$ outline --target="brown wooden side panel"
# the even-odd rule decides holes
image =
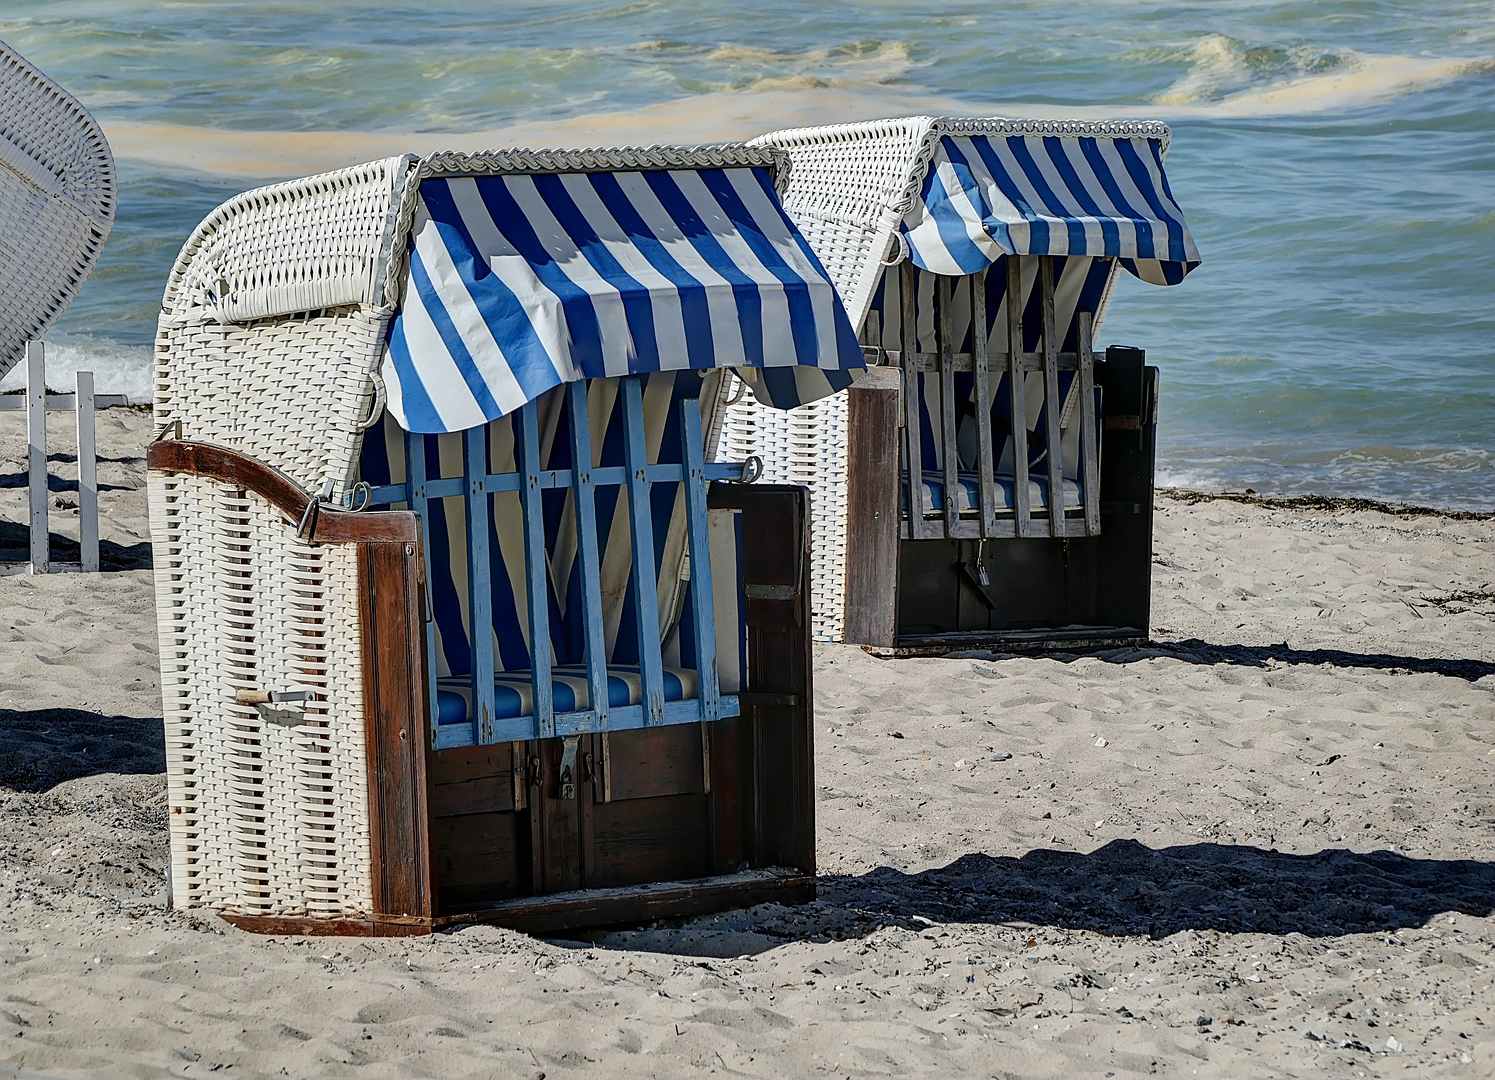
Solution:
[[[427,799],[423,625],[419,614],[425,609],[420,580],[421,559],[419,542],[359,544],[358,566],[361,588],[366,721],[369,752],[369,781],[374,904],[376,915],[431,917],[434,913]]]
[[[873,367],[848,390],[848,405],[846,582],[845,586],[844,635],[848,643],[889,646],[895,642],[898,553],[898,524],[900,476],[898,429],[900,371],[893,367]]]
[[[744,796],[751,790],[743,785],[743,766],[746,756],[743,734],[751,729],[751,723],[735,716],[709,725],[711,838],[713,873],[722,874],[736,872],[744,863],[743,831],[745,818]]]
[[[559,788],[560,763],[563,753],[563,739],[551,738],[530,743],[532,754],[540,758],[540,784],[531,788],[530,815],[533,825],[532,840],[535,845],[533,869],[534,892],[543,893],[566,891],[583,887],[582,875],[583,867],[580,839],[580,798],[561,799]]]
[[[353,513],[320,506],[308,518],[307,509],[312,497],[293,479],[276,469],[242,453],[211,444],[161,438],[147,447],[147,466],[149,471],[183,473],[216,479],[253,492],[280,509],[291,523],[305,523],[308,532],[301,538],[322,543],[347,542],[403,542],[420,544],[418,517],[409,511]]]
[[[428,762],[431,784],[430,814],[434,818],[514,810],[514,744],[506,742],[494,745],[454,748],[431,753]]]
[[[433,844],[441,912],[449,913],[464,906],[496,901],[528,892],[527,848],[529,824],[523,815],[511,813],[481,813],[435,819],[433,830]]]
[[[709,876],[711,836],[708,797],[699,793],[603,803],[592,806],[593,872],[588,888],[603,888]]]
[[[776,698],[775,704],[750,703],[744,707],[741,782],[748,796],[743,802],[745,859],[755,867],[778,865],[815,873],[815,845],[811,639],[810,632],[808,493],[801,487],[774,485],[733,486],[716,484],[711,491],[714,504],[741,507],[744,530],[744,578],[748,640],[747,702],[760,695]],[[778,599],[782,585],[795,589],[792,599]]]
[[[612,801],[704,792],[705,780],[702,729],[694,723],[659,728],[630,730],[611,733],[606,737],[607,787]]]

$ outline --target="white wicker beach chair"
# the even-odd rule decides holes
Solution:
[[[772,463],[767,479],[807,484],[813,492],[815,635],[877,646],[966,647],[1021,626],[1040,645],[1056,640],[1045,628],[1123,619],[1098,636],[1092,626],[1075,636],[1107,640],[1145,633],[1145,602],[1107,611],[1105,587],[1073,579],[1083,565],[1091,578],[1123,542],[1136,546],[1131,522],[1102,543],[1104,499],[1127,512],[1141,497],[1103,495],[1102,444],[1109,448],[1112,488],[1138,463],[1122,461],[1125,439],[1104,432],[1127,422],[1148,446],[1146,487],[1151,485],[1151,427],[1141,419],[1144,375],[1132,353],[1098,365],[1090,351],[1121,269],[1158,284],[1174,284],[1200,261],[1162,172],[1170,131],[1160,123],[1098,123],[915,117],[769,133],[751,142],[788,151],[794,166],[783,204],[832,275],[872,364],[893,368],[843,394],[785,413],[759,408],[747,387],[732,395],[719,452],[736,457],[757,453]],[[990,579],[997,562],[1009,557],[1035,558],[1036,547],[1002,547],[1004,539],[1055,539],[1048,593],[1088,601],[1035,604],[1018,597],[1012,581]],[[1099,386],[1116,382],[1107,406]]]
[[[514,151],[392,159],[241,194],[212,213],[190,236],[167,282],[156,345],[155,412],[163,434],[149,449],[175,904],[209,906],[253,930],[399,934],[477,918],[543,929],[813,895],[814,860],[804,491],[743,483],[744,464],[711,464],[726,368],[781,406],[827,394],[849,383],[863,355],[828,278],[777,202],[788,160],[774,149]]]
[[[23,357],[26,342],[41,338],[76,295],[98,259],[111,228],[116,208],[116,186],[113,159],[101,128],[81,104],[4,43],[0,42],[0,229],[0,378]]]

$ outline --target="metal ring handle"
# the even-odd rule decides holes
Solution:
[[[899,232],[894,231],[891,238],[897,243],[897,254],[890,259],[880,260],[882,266],[889,267],[901,263],[909,258],[909,246],[905,237]]]
[[[375,395],[367,417],[358,426],[358,430],[362,431],[370,429],[380,420],[386,404],[387,396],[384,381],[378,372],[371,372],[371,380],[374,386]]]

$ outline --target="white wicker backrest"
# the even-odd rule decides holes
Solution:
[[[26,341],[39,339],[67,307],[96,263],[112,225],[117,199],[114,163],[101,128],[82,105],[5,44],[0,42],[0,205],[0,377],[10,370],[23,354]]]
[[[409,154],[245,192],[225,202],[198,225],[181,251],[167,284],[163,301],[164,317],[177,321],[245,322],[308,311],[352,305],[381,306],[385,273],[394,239],[394,210],[417,159]]]
[[[224,444],[281,469],[313,491],[330,478],[338,495],[348,483],[361,440],[362,424],[374,400],[372,381],[392,307],[385,303],[385,281],[393,250],[404,248],[393,233],[404,187],[414,175],[415,157],[403,156],[245,192],[220,206],[194,230],[177,259],[165,291],[156,342],[154,402],[158,424],[181,421],[183,438]]]

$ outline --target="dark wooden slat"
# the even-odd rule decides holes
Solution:
[[[404,544],[361,544],[358,550],[368,762],[370,824],[375,914],[428,917],[434,915],[424,731],[425,715],[424,629],[419,617],[424,602],[419,583],[420,545],[415,542]]]
[[[563,752],[563,740],[559,738],[536,740],[533,745],[539,748],[541,784],[531,790],[537,797],[532,803],[530,813],[540,821],[542,873],[534,891],[550,893],[580,888],[582,870],[579,834],[578,798],[561,799],[559,789],[560,764]]]
[[[655,881],[700,877],[710,874],[709,797],[700,793],[621,800],[593,805],[594,874],[590,886],[601,888],[646,884]],[[700,732],[687,728],[698,738]]]
[[[1023,367],[1021,360],[1023,341],[1023,302],[1020,257],[1006,256],[1006,296],[1011,432],[1013,449],[1014,491],[1012,503],[1016,535],[1022,538],[1033,535],[1032,527],[1028,467],[1027,422]]]
[[[784,904],[800,904],[815,899],[815,876],[787,870],[765,869],[685,881],[668,881],[639,886],[589,890],[545,897],[525,897],[432,918],[345,920],[222,914],[224,920],[245,931],[275,935],[403,936],[424,934],[456,925],[488,923],[533,933],[645,922],[667,917],[680,918],[774,901]]]
[[[898,403],[900,372],[890,368],[872,368],[847,391],[848,399],[846,577],[844,607],[844,639],[851,644],[892,645],[895,636],[900,484]]]
[[[304,917],[262,916],[246,916],[229,913],[219,913],[220,918],[241,930],[265,935],[284,936],[338,936],[369,937],[376,936],[376,927],[373,919],[327,919]],[[416,932],[430,933],[428,926]]]
[[[521,894],[525,883],[520,867],[520,836],[525,824],[519,815],[495,812],[437,819],[432,827],[438,892],[443,913],[455,906],[494,901]]]
[[[744,761],[743,735],[746,725],[739,716],[717,722],[709,727],[710,750],[709,754],[711,850],[713,873],[728,873],[738,868],[743,860],[742,838],[743,804],[742,770]]]
[[[994,473],[995,461],[991,417],[992,404],[990,391],[986,297],[986,281],[987,269],[983,269],[968,278],[971,296],[972,353],[978,434],[978,483],[981,536],[996,536]]]
[[[293,525],[300,522],[312,497],[300,485],[280,471],[244,454],[215,445],[177,440],[162,440],[150,444],[147,451],[147,466],[150,471],[189,474],[222,481],[254,493],[284,513]],[[323,507],[319,511],[313,540],[319,543],[396,542],[419,542],[419,531],[414,514],[408,511],[353,513]]]
[[[661,918],[679,918],[773,901],[788,904],[805,903],[815,898],[815,876],[789,871],[758,870],[691,881],[660,882],[642,886],[589,890],[558,896],[518,899],[435,920],[436,927],[483,922],[539,934],[560,930],[612,925],[640,924]]]
[[[916,371],[910,362],[905,362],[903,369],[903,401],[905,413],[902,439],[907,480],[907,537],[920,540],[926,536],[924,517],[925,508],[922,481],[922,462],[920,388]],[[901,341],[904,358],[912,358],[917,349],[917,332],[915,303],[916,275],[912,263],[906,260],[900,266]]]
[[[609,737],[610,798],[614,801],[670,795],[702,793],[706,787],[700,730],[692,724],[612,732]]]
[[[750,690],[793,695],[801,704],[796,707],[757,707],[752,712],[756,743],[754,865],[792,866],[811,874],[815,867],[815,824],[813,730],[810,704],[813,699],[808,573],[810,545],[806,492],[799,488],[759,488],[744,505],[746,559],[743,579],[753,582],[771,565],[779,573],[796,563],[799,592],[792,621],[775,612],[761,610],[768,602],[748,601]]]
[[[945,532],[949,537],[951,528],[959,519],[959,461],[956,434],[956,412],[954,398],[954,377],[951,300],[951,278],[938,274],[935,278],[934,304],[935,310],[936,344],[940,359],[939,376],[941,408],[941,448],[944,495],[943,501]]]
[[[1067,534],[1064,527],[1065,507],[1062,462],[1060,417],[1062,403],[1059,396],[1057,359],[1058,347],[1055,312],[1053,256],[1041,256],[1039,264],[1041,296],[1044,394],[1045,404],[1045,436],[1047,444],[1048,504],[1049,534],[1058,538]]]
[[[428,760],[431,789],[430,813],[433,818],[500,811],[514,810],[514,780],[512,743],[456,748],[432,753]]]
[[[1077,323],[1079,364],[1078,373],[1080,400],[1081,448],[1085,533],[1090,537],[1101,533],[1099,482],[1100,463],[1096,429],[1094,370],[1092,347],[1093,315],[1088,312],[1079,312]]]

